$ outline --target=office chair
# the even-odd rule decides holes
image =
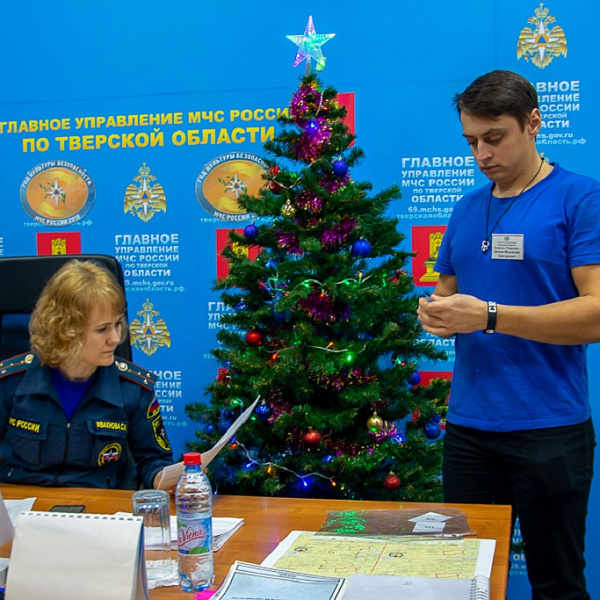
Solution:
[[[29,317],[42,290],[52,275],[69,260],[75,259],[95,261],[105,266],[115,277],[125,291],[123,273],[120,263],[112,256],[99,254],[86,254],[84,255],[63,255],[4,257],[0,258],[0,360],[29,351],[29,336],[28,329]],[[116,349],[115,354],[127,360],[133,359],[129,337]]]
[[[0,257],[0,360],[29,351],[29,336],[28,327],[29,319],[38,298],[50,277],[67,262],[74,259],[96,261],[111,271],[125,292],[123,273],[120,263],[113,256],[98,254]],[[121,483],[119,487],[123,489],[139,489],[135,464],[131,451],[127,446],[126,451],[128,457]],[[132,355],[129,335],[126,340],[116,348],[115,355],[131,361]]]

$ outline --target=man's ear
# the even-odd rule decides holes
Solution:
[[[538,108],[534,108],[530,113],[526,127],[529,133],[534,137],[538,134],[540,130],[542,125],[542,121],[541,114]]]

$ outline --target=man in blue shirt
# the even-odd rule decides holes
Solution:
[[[600,183],[543,160],[536,148],[535,138],[542,125],[535,89],[526,79],[510,71],[495,71],[478,78],[454,99],[464,135],[481,170],[491,183],[463,197],[455,207],[434,269],[441,274],[431,299],[421,299],[418,314],[424,330],[442,337],[456,336],[456,355],[445,437],[443,476],[446,502],[511,504],[520,524],[534,600],[589,600],[584,577],[584,536],[595,443],[588,393],[586,345],[600,340]]]

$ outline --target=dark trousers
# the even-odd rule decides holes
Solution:
[[[592,419],[584,423],[572,426],[510,432],[490,432],[454,425],[448,423],[444,440],[443,482],[445,502],[456,503],[508,504],[513,506],[513,518],[519,517],[529,580],[533,588],[532,600],[589,600],[584,575],[584,544],[587,509],[592,477],[595,441]]]

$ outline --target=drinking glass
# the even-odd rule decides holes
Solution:
[[[172,576],[173,566],[171,558],[170,504],[169,494],[162,490],[139,490],[132,495],[133,509],[133,514],[144,517],[144,549],[148,583],[157,583]]]

